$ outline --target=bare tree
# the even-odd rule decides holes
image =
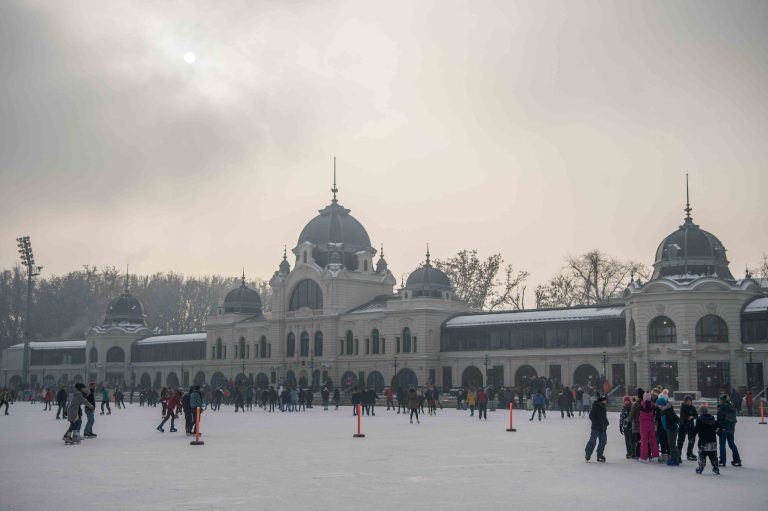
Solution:
[[[612,298],[618,297],[627,286],[632,278],[648,279],[651,270],[640,263],[632,261],[623,262],[608,256],[597,249],[578,256],[568,256],[564,267],[560,273],[552,278],[537,294],[537,303],[545,307],[568,307],[576,305],[590,305],[608,302]]]
[[[467,302],[471,308],[479,310],[493,310],[500,307],[510,307],[514,309],[524,309],[525,283],[529,273],[522,270],[515,272],[512,265],[505,265],[501,254],[494,254],[482,261],[478,256],[476,250],[462,250],[452,257],[444,260],[435,260],[434,265],[448,276],[453,286],[456,297]],[[499,271],[503,272],[502,276],[498,277]]]

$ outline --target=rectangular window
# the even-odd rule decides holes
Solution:
[[[385,338],[381,338],[381,353],[384,354],[386,353],[386,349]]]
[[[412,339],[413,347],[413,351],[414,353],[417,352],[417,337],[415,336],[414,335]]]
[[[434,369],[429,369],[429,380],[431,384],[436,385],[436,370]]]
[[[212,353],[211,354],[211,358],[212,360],[215,359],[215,346],[211,346]]]
[[[354,340],[354,354],[357,355],[359,354],[359,340],[360,339],[356,338]]]
[[[250,358],[250,344],[246,345],[246,358]]]
[[[238,357],[238,347],[236,344],[234,347],[234,359],[237,359]]]
[[[365,340],[365,353],[366,355],[370,354],[370,340],[371,339],[367,338]]]
[[[276,382],[276,372],[272,371],[270,375],[270,380],[271,384],[275,384]]]
[[[400,337],[396,337],[395,339],[396,347],[396,353],[400,353]]]
[[[271,343],[269,343],[267,347],[268,347],[268,358],[271,358]]]
[[[557,364],[553,364],[549,366],[549,377],[552,381],[555,386],[559,386],[562,380],[562,372],[561,365]]]
[[[452,376],[452,367],[442,367],[442,386],[448,388],[453,387]]]
[[[223,358],[226,359],[227,357],[227,347],[225,344],[224,349]]]
[[[340,350],[339,351],[339,355],[344,355],[344,341],[343,339],[339,341],[339,346]]]

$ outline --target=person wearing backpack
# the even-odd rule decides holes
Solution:
[[[741,468],[742,464],[738,449],[735,443],[735,428],[737,420],[737,413],[736,409],[730,401],[728,394],[722,394],[720,397],[720,404],[717,413],[717,421],[720,427],[718,434],[719,440],[719,462],[720,466],[726,466],[726,441],[731,450],[733,457],[732,466]]]

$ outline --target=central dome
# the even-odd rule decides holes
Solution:
[[[245,283],[245,276],[243,274],[241,286],[229,292],[226,296],[223,304],[225,313],[239,313],[256,314],[260,315],[262,312],[262,303],[260,295],[257,291],[248,287]]]
[[[343,207],[334,199],[331,204],[319,211],[319,215],[312,219],[303,229],[298,239],[297,246],[305,242],[312,243],[315,247],[313,251],[313,257],[318,266],[325,267],[330,261],[329,252],[338,252],[344,266],[350,269],[356,269],[357,265],[355,254],[360,251],[365,251],[375,254],[368,233],[359,221],[349,214],[350,210]]]
[[[726,280],[734,280],[729,268],[729,262],[726,257],[726,250],[718,238],[694,224],[691,217],[687,216],[684,222],[677,230],[666,237],[657,248],[652,279],[684,275],[711,276]]]
[[[126,285],[125,293],[110,301],[103,324],[105,326],[124,323],[145,326],[145,320],[141,303],[129,293]]]

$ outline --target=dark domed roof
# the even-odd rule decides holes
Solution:
[[[103,323],[105,326],[114,324],[125,323],[145,326],[145,322],[142,305],[138,300],[129,293],[127,284],[124,293],[115,299],[111,300],[107,308],[105,319]]]
[[[677,230],[666,237],[659,246],[656,252],[652,279],[663,277],[683,275],[694,275],[701,276],[710,275],[726,280],[734,280],[728,267],[729,263],[726,257],[726,250],[718,238],[694,224],[690,215],[690,208],[684,222]]]
[[[428,251],[425,265],[413,271],[409,276],[405,285],[405,289],[414,292],[414,296],[423,296],[434,295],[436,291],[438,296],[443,291],[452,291],[452,286],[450,280],[445,273],[431,265],[430,256]]]
[[[331,204],[319,211],[319,215],[312,219],[304,228],[299,237],[297,245],[307,240],[317,246],[325,246],[329,243],[343,243],[346,248],[354,248],[358,250],[371,250],[371,245],[369,235],[361,223],[349,214],[350,210],[340,205],[334,200]]]
[[[237,313],[262,314],[262,303],[261,298],[258,292],[246,286],[245,281],[244,275],[241,286],[229,292],[224,299],[224,313]]]

